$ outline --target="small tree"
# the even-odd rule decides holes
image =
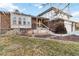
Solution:
[[[66,34],[67,32],[67,31],[64,25],[62,24],[58,24],[58,25],[55,29],[55,33],[62,34]]]

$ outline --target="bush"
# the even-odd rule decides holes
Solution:
[[[63,24],[60,24],[56,27],[55,32],[55,33],[62,34],[66,34],[67,32],[67,31]]]

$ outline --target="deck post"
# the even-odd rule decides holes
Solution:
[[[43,23],[41,18],[41,24],[40,24],[42,27],[42,23]]]
[[[38,16],[36,19],[36,30],[38,27]]]

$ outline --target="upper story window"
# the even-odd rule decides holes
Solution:
[[[25,18],[22,19],[25,20]]]
[[[26,25],[26,21],[24,17],[23,20],[23,25]]]
[[[20,20],[22,20],[20,16],[19,19],[18,24],[21,25],[22,25],[22,21]]]
[[[13,17],[13,25],[16,25],[16,17]]]
[[[16,20],[16,17],[13,17],[14,20]]]
[[[27,25],[30,25],[30,22],[28,20]]]
[[[23,25],[26,25],[26,21],[23,21]]]

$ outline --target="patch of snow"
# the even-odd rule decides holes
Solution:
[[[68,34],[72,35],[76,35],[79,36],[79,31],[75,31]]]

